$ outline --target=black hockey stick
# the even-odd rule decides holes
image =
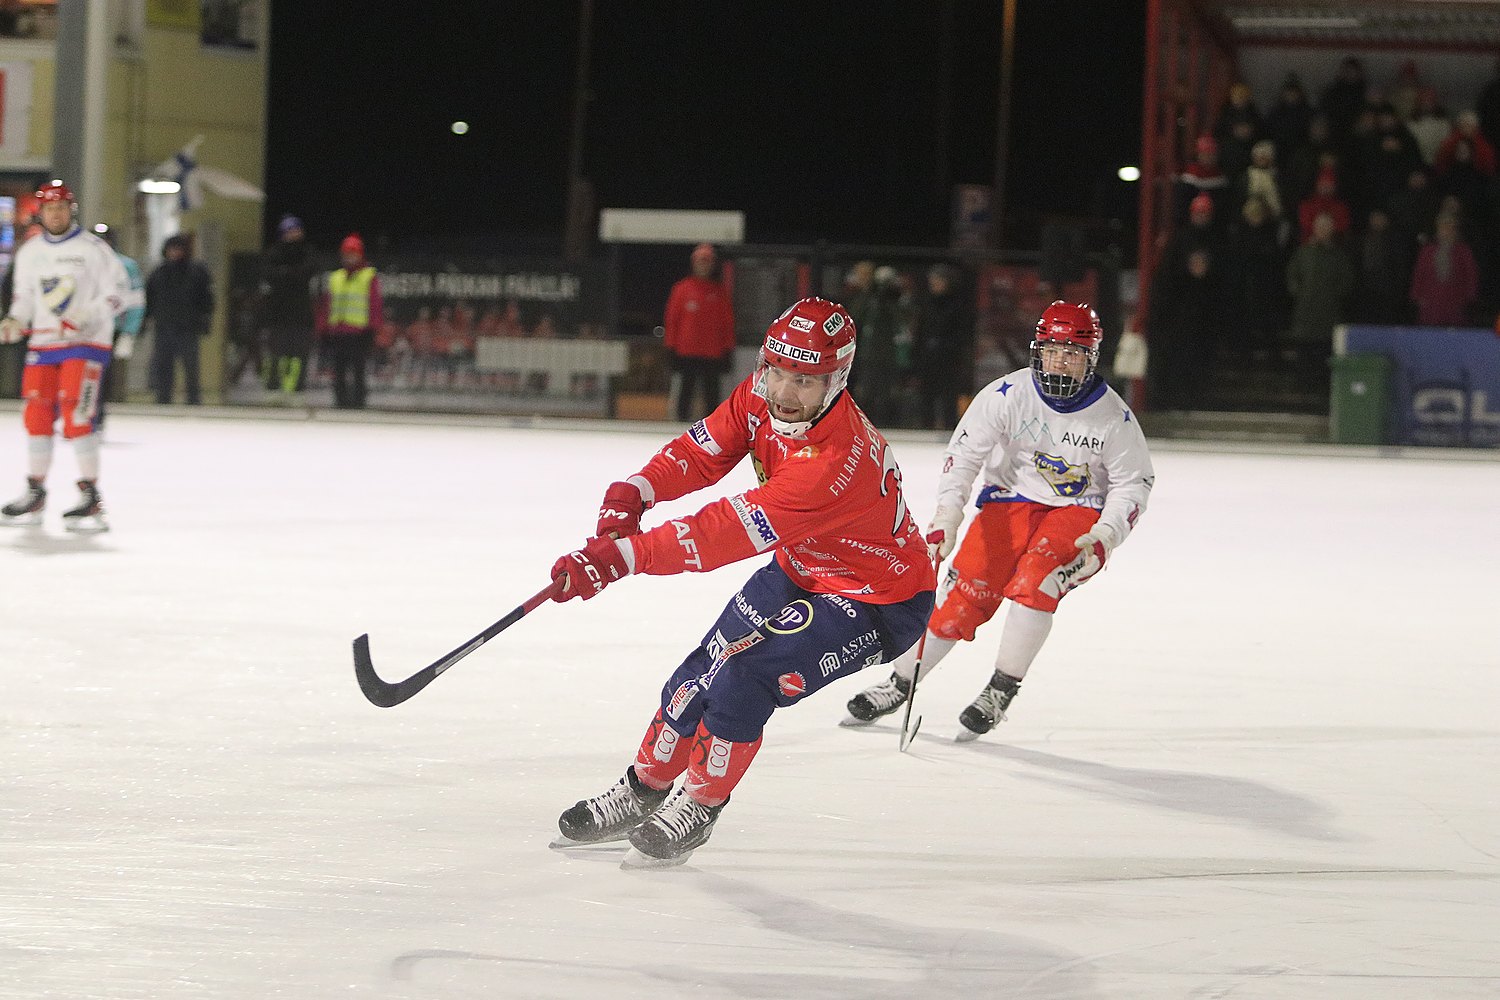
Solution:
[[[417,694],[446,670],[548,600],[554,585],[549,585],[467,642],[404,680],[393,683],[384,682],[376,673],[370,654],[368,633],[353,640],[355,674],[361,690],[368,700],[378,707],[391,707],[406,701]]]

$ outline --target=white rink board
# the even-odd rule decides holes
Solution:
[[[884,673],[876,669],[772,718],[763,750],[706,847],[679,871],[620,872],[618,848],[564,854],[547,850],[559,811],[615,781],[631,758],[664,679],[759,559],[699,577],[627,579],[591,603],[542,607],[398,708],[372,708],[352,679],[350,639],[369,630],[377,668],[394,680],[439,657],[540,588],[553,558],[586,537],[606,483],[634,471],[665,440],[661,433],[161,417],[123,411],[113,416],[101,483],[115,530],[94,540],[64,535],[56,515],[72,501],[73,455],[59,445],[46,524],[0,531],[0,646],[6,689],[0,708],[1,997],[134,998],[924,998],[1338,1000],[1486,998],[1500,994],[1500,685],[1495,634],[1500,462],[1310,454],[1291,456],[1159,450],[1155,503],[1106,573],[1070,597],[1006,724],[977,744],[953,745],[957,714],[987,678],[999,622],[952,655],[918,690],[924,725],[911,753],[897,753],[897,723],[842,730],[843,700]],[[941,445],[898,441],[914,514],[929,516]],[[25,443],[14,410],[0,442],[3,493],[20,487]]]

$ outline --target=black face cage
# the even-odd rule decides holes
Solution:
[[[1036,384],[1046,397],[1062,401],[1070,400],[1081,392],[1095,374],[1099,355],[1099,348],[1087,349],[1075,344],[1069,344],[1064,342],[1033,340],[1030,346],[1031,367]],[[1045,372],[1041,353],[1044,347],[1061,347],[1084,354],[1087,359],[1087,367],[1082,380],[1065,374]]]

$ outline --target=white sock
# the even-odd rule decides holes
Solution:
[[[1043,646],[1052,626],[1054,615],[1050,612],[1041,611],[1011,601],[1008,611],[995,664],[1000,672],[1018,680],[1024,677],[1031,664]]]
[[[49,471],[53,452],[53,436],[32,435],[28,437],[28,474],[29,478],[45,479]]]
[[[100,464],[100,444],[98,435],[92,433],[72,439],[78,466],[80,479],[93,481],[98,479]]]
[[[923,652],[920,676],[918,681],[926,677],[956,644],[956,640],[940,638],[928,632]],[[917,656],[917,643],[892,662],[893,671],[907,680],[911,679]]]

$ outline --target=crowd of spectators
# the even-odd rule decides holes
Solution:
[[[1340,322],[1489,327],[1500,308],[1500,195],[1496,151],[1500,144],[1500,64],[1472,107],[1450,109],[1413,60],[1404,63],[1393,80],[1369,80],[1359,58],[1344,58],[1333,81],[1313,100],[1295,75],[1288,75],[1273,99],[1262,105],[1248,83],[1233,83],[1210,131],[1196,137],[1190,160],[1175,181],[1172,203],[1176,229],[1160,248],[1145,321],[1152,348],[1151,406],[1164,409],[1211,408],[1215,371],[1252,368],[1280,371],[1303,390],[1326,393],[1333,327]]]

